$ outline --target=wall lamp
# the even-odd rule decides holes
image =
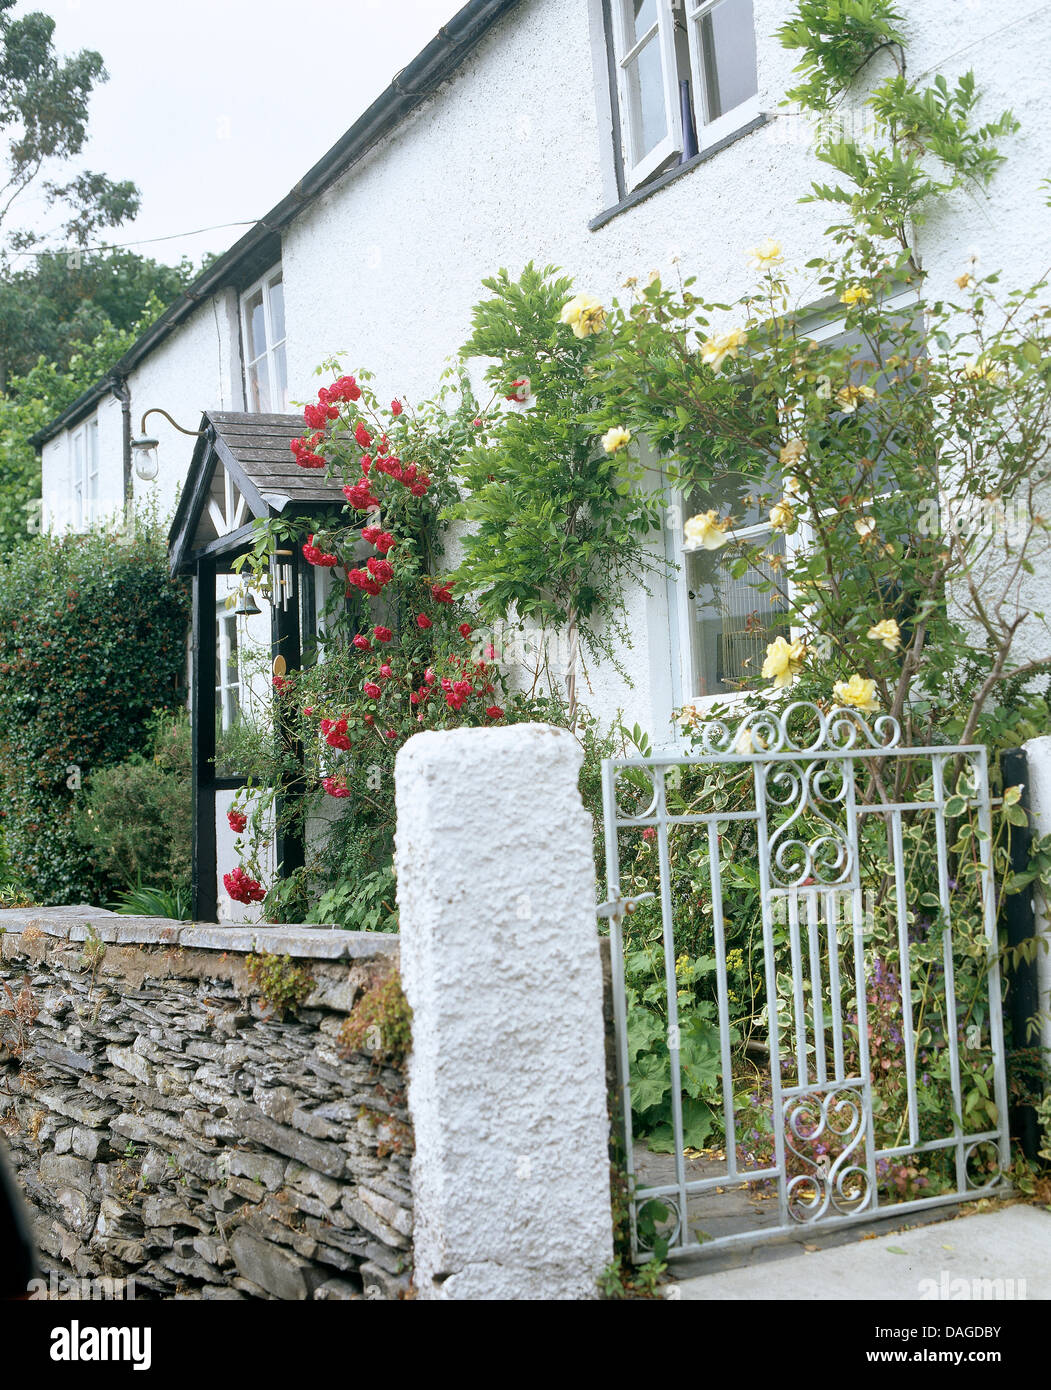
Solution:
[[[202,437],[207,430],[194,431],[186,429],[178,424],[165,409],[154,407],[144,412],[140,424],[140,436],[131,441],[135,471],[138,477],[146,482],[156,479],[159,469],[158,454],[159,440],[146,435],[146,421],[149,415],[156,413],[163,415],[173,428],[186,435],[194,437]]]

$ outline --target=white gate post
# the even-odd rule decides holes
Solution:
[[[1027,741],[1024,746],[1027,757],[1030,806],[1034,832],[1039,835],[1051,834],[1051,737],[1045,736]],[[1051,1012],[1051,953],[1043,950],[1037,956],[1038,990],[1039,1009],[1046,1014]],[[1035,900],[1038,933],[1046,937],[1051,930],[1051,906],[1042,893],[1036,892]],[[1042,1046],[1046,1049],[1051,1048],[1051,1022],[1046,1017],[1042,1026]]]
[[[408,1097],[414,1128],[414,1278],[420,1299],[580,1299],[596,1297],[596,1278],[612,1257],[601,969],[596,922],[591,818],[583,808],[576,783],[583,754],[571,734],[548,725],[419,733],[399,753],[396,765],[396,854],[403,985],[414,1014]]]

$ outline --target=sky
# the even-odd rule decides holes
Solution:
[[[141,253],[173,264],[186,254],[196,263],[205,252],[222,252],[242,235],[248,226],[233,226],[188,237],[180,234],[228,223],[252,223],[275,205],[465,2],[460,0],[127,0],[22,0],[15,13],[44,11],[56,20],[54,43],[59,54],[90,47],[102,53],[110,77],[92,98],[89,141],[77,165],[139,184],[143,206],[136,220],[106,235],[106,244],[133,243]],[[36,202],[23,204],[22,219],[47,232],[62,219]]]

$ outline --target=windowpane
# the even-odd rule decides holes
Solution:
[[[697,21],[701,47],[704,87],[704,120],[708,124],[730,111],[756,94],[757,89],[755,36],[752,0],[721,0]]]
[[[251,407],[254,411],[267,412],[271,411],[267,360],[265,355],[248,367],[249,391]]]
[[[765,563],[750,567],[745,575],[736,579],[731,572],[736,560],[733,553],[726,550],[709,551],[690,551],[685,557],[695,664],[695,696],[724,694],[751,684],[760,676],[767,646],[778,634],[785,635],[789,626],[785,604],[776,591],[762,592],[756,586],[764,579],[778,580],[772,565]],[[768,554],[784,555],[784,536],[767,533],[750,538],[749,546],[765,544]]]
[[[657,0],[621,0],[625,13],[625,26],[628,38],[629,49],[639,42],[657,22]]]
[[[279,411],[287,411],[288,403],[286,353],[283,343],[273,351],[272,358],[272,379],[274,398],[273,409]]]
[[[664,139],[668,133],[664,81],[659,38],[655,35],[627,67],[625,74],[629,106],[629,115],[634,162],[638,162]]]
[[[286,337],[282,278],[279,274],[269,284],[269,303],[272,339],[273,343],[282,343]]]
[[[267,347],[262,293],[261,289],[254,293],[246,303],[245,314],[249,340],[249,354],[252,359],[257,358],[264,354]]]

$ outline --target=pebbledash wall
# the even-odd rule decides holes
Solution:
[[[378,1299],[403,1297],[411,1286],[412,1210],[409,1167],[413,1140],[405,1103],[406,1076],[363,1052],[345,1055],[335,1037],[355,998],[397,960],[397,939],[311,927],[214,928],[116,916],[93,909],[60,908],[2,912],[1,978],[16,996],[28,982],[38,1013],[28,1026],[28,1052],[18,1066],[11,1028],[0,1029],[0,1124],[21,1186],[31,1205],[45,1278],[61,1289],[74,1280],[133,1278],[136,1298]],[[262,1006],[244,961],[255,946],[308,969],[316,985],[297,1013],[283,1022]]]
[[[768,234],[782,241],[794,300],[803,308],[817,293],[804,263],[820,250],[829,209],[797,202],[814,179],[829,174],[812,156],[812,130],[781,104],[795,60],[774,35],[793,10],[792,0],[754,0],[761,124],[598,225],[615,203],[601,0],[522,0],[492,27],[450,80],[293,220],[281,237],[291,400],[312,398],[318,384],[313,370],[324,357],[342,352],[346,370],[362,365],[374,371],[380,398],[430,396],[448,358],[466,338],[482,279],[501,265],[518,274],[526,260],[559,265],[608,303],[627,277],[651,271],[697,276],[699,292],[727,303],[754,283],[746,251]],[[1005,284],[1031,283],[1044,273],[1048,212],[1040,190],[1051,150],[1051,120],[1042,68],[1032,57],[1051,48],[1051,10],[1020,0],[911,0],[906,9],[910,72],[942,71],[951,79],[973,66],[982,96],[981,115],[1012,107],[1022,130],[1002,143],[1006,158],[989,199],[961,194],[941,207],[917,237],[932,293],[949,295],[971,252],[980,253],[983,270],[1005,269]],[[163,405],[190,428],[208,407],[245,408],[235,295],[229,287],[211,297],[129,374],[133,421],[148,406]],[[604,720],[624,709],[666,744],[671,711],[691,694],[684,653],[676,655],[677,608],[687,600],[675,581],[626,595],[634,647],[625,657],[630,686],[609,665],[595,668],[586,701]],[[170,508],[189,462],[190,444],[157,415],[149,421],[160,439],[161,478],[135,488]],[[60,527],[69,488],[70,430],[63,430],[43,450],[44,521]],[[119,475],[118,405],[102,406],[104,478]],[[1048,575],[1028,580],[1048,607]],[[1022,628],[1019,652],[1028,652],[1028,633]],[[866,75],[881,75],[879,58]]]

